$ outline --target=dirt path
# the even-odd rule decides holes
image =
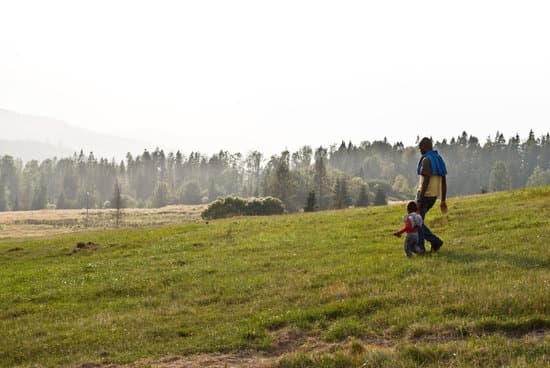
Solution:
[[[160,368],[238,368],[266,368],[272,366],[276,359],[257,356],[247,356],[226,354],[228,355],[200,355],[188,357],[179,357],[167,358],[154,362],[138,362],[123,368],[139,368],[143,367]]]

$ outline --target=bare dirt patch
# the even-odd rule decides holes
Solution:
[[[293,352],[316,353],[334,353],[338,351],[346,351],[350,350],[353,344],[358,344],[362,346],[364,351],[384,350],[388,351],[393,349],[393,342],[380,338],[348,338],[343,341],[331,343],[321,339],[316,335],[295,331],[286,327],[271,332],[273,343],[273,348],[270,356],[280,356]]]
[[[92,363],[81,364],[76,368],[200,368],[267,368],[275,366],[282,358],[292,353],[321,354],[332,354],[343,351],[351,352],[359,346],[362,352],[374,351],[395,352],[391,341],[380,339],[365,339],[349,338],[341,342],[329,343],[324,341],[313,335],[309,335],[285,327],[271,332],[273,340],[273,348],[268,352],[247,352],[231,354],[202,354],[183,357],[169,357],[156,360],[146,359],[123,365]]]
[[[162,360],[155,362],[147,362],[146,365],[152,368],[179,368],[183,367],[188,368],[232,368],[236,367],[243,368],[265,368],[269,367],[274,363],[273,359],[260,356],[250,356],[226,354],[228,355],[200,355],[182,358],[178,357],[162,359]],[[135,368],[142,367],[141,363],[136,363],[139,365],[132,365],[127,368]]]
[[[143,360],[126,365],[107,364],[95,363],[83,363],[75,368],[167,368],[255,368],[267,368],[272,366],[275,361],[275,359],[261,356],[251,356],[235,354],[224,354],[222,355],[198,355],[186,357],[174,357],[164,358],[156,361],[150,360]]]
[[[90,241],[88,242],[78,242],[75,247],[69,255],[71,255],[77,253],[81,251],[90,250],[95,251],[99,249],[100,245]]]

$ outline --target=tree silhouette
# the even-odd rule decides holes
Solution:
[[[358,207],[364,207],[368,206],[368,196],[367,185],[363,184],[360,189],[359,195],[357,200],[356,205]]]
[[[498,161],[495,165],[490,174],[490,178],[489,187],[490,191],[496,192],[497,191],[501,191],[510,189],[511,185],[511,178],[508,172],[506,165],[503,161]]]
[[[116,181],[114,187],[113,194],[111,204],[112,206],[115,210],[115,224],[118,229],[120,222],[122,215],[122,208],[124,207],[123,200],[121,193],[121,191],[120,184]]]
[[[378,186],[375,193],[374,203],[372,203],[376,206],[380,206],[387,205],[387,199],[386,194],[382,188],[383,187]]]
[[[312,212],[316,210],[317,208],[316,198],[315,191],[310,191],[308,194],[306,201],[306,203],[304,207],[304,211],[307,212]]]

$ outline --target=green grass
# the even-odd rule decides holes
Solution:
[[[0,366],[73,366],[89,362],[122,364],[141,360],[205,353],[253,352],[274,357],[274,367],[550,367],[550,187],[465,198],[450,198],[449,213],[443,216],[436,207],[428,215],[427,224],[446,241],[440,252],[430,256],[406,259],[401,240],[390,235],[401,226],[404,205],[284,216],[230,219],[175,226],[98,232],[39,239],[0,241]],[[78,242],[92,242],[97,246],[75,251]],[[320,349],[307,348],[314,339]]]

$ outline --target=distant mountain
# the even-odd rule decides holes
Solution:
[[[22,114],[8,110],[0,109],[0,155],[9,155],[27,161],[33,159],[41,160],[54,157],[65,157],[81,150],[87,154],[92,151],[96,157],[114,158],[120,160],[124,158],[127,152],[134,154],[143,152],[145,148],[150,148],[150,144],[119,137],[112,136],[73,126],[57,119],[45,117]]]
[[[0,156],[7,155],[11,156],[17,159],[20,159],[25,162],[33,160],[41,161],[47,158],[72,156],[74,152],[67,147],[63,147],[37,141],[23,140],[0,140]]]

